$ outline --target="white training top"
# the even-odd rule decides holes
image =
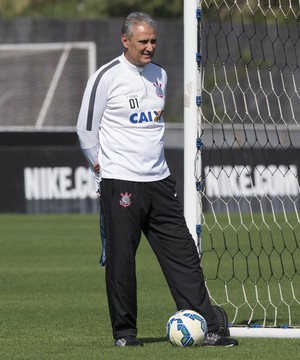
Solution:
[[[89,163],[91,169],[94,162],[98,159],[101,171],[100,176],[94,173],[97,180],[105,178],[144,182],[162,180],[170,174],[164,155],[164,133],[165,127],[163,117],[166,93],[167,79],[166,72],[159,66],[153,63],[140,68],[130,63],[123,54],[100,68],[92,75],[88,81],[83,98],[77,124],[77,132],[82,150]]]

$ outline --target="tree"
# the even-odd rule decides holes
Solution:
[[[0,10],[2,17],[11,18],[24,16],[33,17],[64,18],[95,18],[124,17],[129,13],[135,11],[142,11],[147,12],[157,18],[162,18],[166,17],[171,18],[182,17],[183,7],[183,0],[154,0],[150,1],[146,0],[70,0],[66,1],[56,0],[0,0]]]

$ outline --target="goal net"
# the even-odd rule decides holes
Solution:
[[[193,59],[197,74],[194,136],[197,142],[185,157],[189,161],[193,157],[193,168],[185,171],[193,172],[196,193],[191,191],[190,184],[185,184],[185,215],[191,223],[188,204],[196,197],[196,229],[201,248],[201,259],[211,299],[227,311],[233,334],[249,336],[300,336],[296,328],[300,326],[300,189],[299,185],[300,155],[300,31],[299,23],[300,11],[299,0],[197,0],[190,13],[194,18],[194,29],[184,31],[197,34],[195,41],[196,61]],[[185,129],[191,126],[191,119],[185,119]],[[185,150],[189,146],[186,140]],[[190,11],[186,5],[185,12]]]
[[[88,78],[96,69],[96,51],[95,44],[91,42],[71,42],[67,43],[18,44],[0,45],[0,131],[15,131],[19,129],[23,131],[45,130],[64,131],[70,130],[74,131],[81,101],[82,93]]]

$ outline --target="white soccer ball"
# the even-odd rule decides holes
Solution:
[[[172,345],[184,347],[189,346],[199,346],[204,344],[205,338],[207,331],[207,325],[205,319],[198,313],[194,311],[190,310],[180,310],[171,316],[168,320],[166,330],[168,339]]]

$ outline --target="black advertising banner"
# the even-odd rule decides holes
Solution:
[[[0,182],[1,190],[0,206],[1,212],[41,213],[44,212],[93,212],[97,210],[98,203],[96,193],[96,183],[91,173],[87,167],[85,160],[78,148],[66,147],[59,147],[13,148],[0,150],[0,164],[2,171]]]
[[[27,133],[11,134],[0,134],[0,165],[1,169],[0,184],[0,212],[5,213],[94,213],[99,211],[99,200],[96,193],[97,185],[95,180],[79,147],[76,134],[42,133]],[[183,151],[174,149],[174,151],[166,151],[170,158],[170,166],[177,180],[177,184],[182,195],[183,183]]]
[[[214,206],[214,210],[218,212],[227,212],[226,207],[229,202],[229,211],[234,212],[240,211],[249,212],[250,208],[252,212],[261,211],[262,206],[266,212],[272,211],[283,212],[283,204],[286,211],[295,211],[295,208],[300,206],[298,199],[300,194],[299,180],[300,162],[300,149],[292,148],[287,149],[279,148],[275,149],[269,148],[259,148],[227,149],[206,151],[202,152],[202,156],[204,187],[205,198],[202,199],[204,212],[210,211],[210,203],[214,202]],[[234,201],[227,201],[230,199],[234,199]],[[222,200],[215,202],[216,199]]]
[[[96,182],[87,166],[86,161],[79,148],[75,134],[64,135],[54,134],[43,135],[39,134],[16,135],[12,136],[0,137],[0,165],[1,169],[0,182],[0,212],[5,213],[94,213],[99,211],[99,200],[96,194]],[[300,149],[276,150],[276,158],[272,149],[235,149],[202,151],[202,162],[203,176],[206,196],[203,200],[204,211],[208,210],[206,204],[207,199],[226,198],[233,196],[237,198],[248,198],[259,197],[263,195],[262,190],[269,197],[275,196],[286,197],[295,199],[299,198]],[[183,201],[183,149],[166,149],[166,155],[172,175],[176,180],[179,197]]]

